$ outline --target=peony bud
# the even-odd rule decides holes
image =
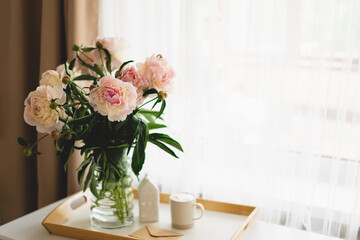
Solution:
[[[62,79],[62,83],[67,84],[70,82],[70,78],[68,76],[64,76]]]
[[[100,41],[98,41],[96,42],[96,46],[98,49],[102,49],[103,47],[103,43]]]
[[[60,134],[57,130],[53,130],[51,133],[51,137],[55,140],[59,140],[60,138]]]
[[[24,149],[24,151],[23,152],[26,157],[27,157],[31,156],[32,152],[31,149],[26,149],[28,148]]]
[[[120,78],[122,74],[122,71],[119,70],[115,72],[115,76],[116,78]]]
[[[68,133],[65,137],[66,140],[71,140],[72,138],[72,134],[70,133]]]
[[[56,105],[55,100],[52,100],[50,104],[50,108],[54,110],[57,108],[57,103]]]
[[[74,44],[72,48],[73,51],[77,51],[81,48],[76,44]]]
[[[158,94],[159,99],[163,100],[167,98],[167,96],[168,96],[166,92],[162,91],[161,90]]]

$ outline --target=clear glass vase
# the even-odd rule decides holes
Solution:
[[[120,178],[113,168],[109,168],[109,177],[107,181],[103,180],[106,173],[102,167],[98,166],[95,167],[94,177],[96,178],[98,183],[96,189],[98,196],[92,194],[91,201],[91,223],[96,227],[113,229],[111,228],[119,228],[128,226],[132,224],[134,220],[133,207],[134,209],[133,200],[134,196],[133,195],[131,185],[132,181],[131,174],[131,167],[130,158],[124,153],[119,156],[118,162],[121,166],[123,176]]]

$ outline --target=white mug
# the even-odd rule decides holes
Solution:
[[[180,193],[172,194],[170,197],[171,216],[172,222],[172,226],[175,228],[181,229],[185,229],[192,228],[194,225],[194,220],[198,220],[202,217],[204,212],[204,208],[202,204],[200,203],[196,203],[196,199],[194,195],[190,193],[186,193],[182,192]],[[200,214],[198,217],[194,217],[194,210],[196,206],[200,207]]]

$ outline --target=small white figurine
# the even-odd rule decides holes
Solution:
[[[146,174],[144,178],[139,185],[138,189],[139,211],[140,218],[140,222],[155,222],[159,220],[159,192],[158,188],[150,178],[149,178]]]

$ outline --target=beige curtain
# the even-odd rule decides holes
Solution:
[[[80,160],[79,154],[75,153],[71,160],[66,175],[63,169],[63,161],[55,156],[53,141],[49,138],[39,144],[38,150],[43,154],[37,157],[25,158],[22,154],[23,147],[18,146],[16,140],[17,136],[22,136],[34,143],[37,134],[34,128],[27,126],[23,119],[23,103],[29,91],[34,90],[38,84],[41,73],[49,69],[53,69],[67,59],[72,59],[71,46],[75,43],[82,43],[87,44],[93,42],[97,35],[98,19],[98,0],[4,0],[0,2],[1,36],[0,40],[1,52],[0,65],[2,74],[0,92],[0,145],[1,149],[0,162],[0,223],[4,223],[57,200],[79,190],[76,179],[76,169]]]

